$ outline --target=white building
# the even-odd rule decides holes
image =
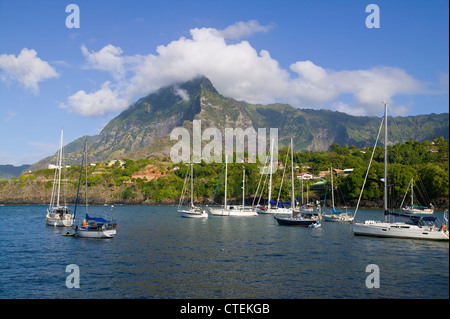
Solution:
[[[299,173],[301,174],[297,175],[297,179],[309,180],[313,179],[313,175],[309,173],[305,172],[303,173]]]

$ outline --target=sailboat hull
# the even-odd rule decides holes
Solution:
[[[181,217],[188,218],[208,218],[208,214],[206,211],[190,210],[178,210],[178,211],[181,215]]]
[[[449,236],[448,231],[443,230],[433,226],[420,227],[420,226],[403,223],[386,223],[369,220],[362,223],[353,223],[353,229],[354,235],[366,236],[381,237],[404,238],[431,240],[449,240]]]
[[[324,221],[333,222],[337,222],[346,223],[344,222],[352,223],[354,219],[352,216],[344,215],[340,214],[340,215],[333,214],[331,215],[327,215],[323,214],[322,217]]]
[[[116,231],[115,229],[105,230],[91,230],[79,228],[75,231],[75,236],[85,238],[112,238],[116,235]]]
[[[403,213],[406,214],[410,214],[414,215],[415,214],[426,215],[430,215],[434,214],[434,210],[432,209],[419,209],[407,207],[403,209]]]
[[[236,209],[216,208],[211,208],[209,209],[212,215],[219,216],[226,216],[245,217],[255,216],[259,215],[253,210],[248,209]]]
[[[282,217],[274,216],[274,217],[277,221],[279,225],[284,226],[293,226],[308,227],[313,224],[314,224],[318,221],[314,219],[313,219],[298,217]]]
[[[291,209],[281,208],[266,208],[260,209],[262,208],[257,208],[257,213],[262,214],[289,214],[291,213]]]
[[[46,223],[46,225],[50,226],[59,227],[69,227],[73,225],[73,219],[55,219],[47,218]]]
[[[50,226],[59,227],[69,227],[73,225],[73,215],[69,213],[63,213],[61,214],[53,212],[47,210],[46,219],[46,225]]]

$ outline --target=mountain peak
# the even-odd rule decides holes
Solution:
[[[190,97],[196,96],[199,92],[199,91],[206,90],[212,93],[219,94],[217,90],[215,88],[210,80],[206,77],[202,75],[201,75],[194,78],[183,83],[177,84],[170,86],[171,87],[180,88],[186,90]]]
[[[99,134],[90,138],[90,158],[94,161],[125,158],[136,159],[153,156],[167,156],[174,142],[168,138],[175,127],[193,128],[190,124],[194,119],[201,120],[203,128],[213,127],[218,129],[231,128],[278,128],[279,145],[288,145],[290,137],[294,139],[295,150],[327,150],[332,143],[352,145],[359,147],[373,144],[379,122],[378,117],[356,117],[341,113],[321,110],[299,110],[289,105],[273,104],[264,106],[242,102],[222,96],[207,77],[201,75],[184,82],[179,82],[164,87],[138,100],[107,124]],[[402,129],[391,130],[391,141],[396,143],[408,140],[411,136],[418,141],[430,139],[434,136],[442,136],[448,139],[448,113],[439,115],[417,116],[413,118],[399,118],[396,125]],[[80,162],[82,145],[80,138],[66,146],[66,155],[70,156],[69,161],[73,163]],[[48,157],[35,165],[46,164],[55,160]]]

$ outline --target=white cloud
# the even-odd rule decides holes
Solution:
[[[17,81],[23,85],[26,89],[30,89],[33,93],[37,94],[39,91],[38,83],[49,78],[58,77],[58,72],[46,62],[37,57],[37,52],[32,49],[23,48],[17,57],[12,54],[4,54],[0,55],[0,69],[3,69],[4,73],[1,79],[5,81],[9,78]]]
[[[255,20],[245,22],[238,22],[222,30],[211,28],[196,28],[190,30],[190,38],[182,37],[167,44],[158,46],[155,54],[129,56],[123,55],[122,49],[109,44],[97,52],[89,51],[84,45],[80,48],[87,60],[87,67],[110,72],[120,85],[114,92],[109,88],[109,84],[96,93],[87,94],[82,90],[69,98],[69,103],[74,111],[87,116],[103,115],[110,111],[122,110],[126,107],[125,103],[154,91],[163,86],[188,80],[199,75],[207,76],[219,92],[226,96],[252,103],[260,103],[264,104],[282,101],[297,107],[322,108],[326,105],[335,109],[358,115],[379,115],[382,110],[381,100],[385,100],[391,103],[394,96],[408,94],[420,94],[423,90],[423,85],[404,70],[394,67],[380,66],[362,70],[330,70],[317,65],[310,61],[296,61],[290,65],[289,70],[283,69],[267,50],[256,51],[246,40],[234,43],[227,43],[225,39],[237,39],[258,32],[267,32],[271,26],[262,26]],[[352,103],[344,103],[340,99],[343,95],[352,97]],[[97,101],[104,95],[109,97],[108,103]],[[87,108],[87,101],[92,101],[93,108]],[[407,108],[398,106],[399,111]],[[132,75],[127,78],[127,72]]]
[[[331,76],[339,91],[343,93],[352,93],[358,102],[364,104],[369,104],[378,103],[384,99],[388,99],[397,94],[407,94],[420,93],[422,89],[420,83],[404,71],[395,67],[387,67],[377,67],[367,70],[348,71],[334,72]]]
[[[354,115],[376,115],[383,111],[382,100],[392,104],[392,97],[399,94],[411,94],[420,93],[423,89],[421,83],[408,74],[403,70],[393,67],[376,67],[366,70],[354,70],[356,71],[345,70],[339,71],[327,70],[315,65],[310,61],[300,61],[291,65],[290,69],[298,74],[298,78],[290,81],[293,104],[297,104],[297,106],[322,105],[334,101],[332,105],[334,109]],[[335,101],[342,94],[349,94],[353,96],[355,104],[351,106],[340,101]],[[408,109],[402,106],[396,106],[398,115],[402,115]]]
[[[90,68],[110,72],[117,81],[125,75],[125,69],[123,63],[123,58],[120,56],[123,52],[121,48],[109,44],[97,52],[89,52],[85,45],[82,45],[81,50],[87,61],[87,68]]]
[[[135,75],[131,78],[128,93],[132,95],[139,95],[148,93],[164,85],[179,81],[185,81],[199,75],[204,75],[210,79],[221,94],[239,99],[244,99],[250,102],[271,102],[276,94],[282,90],[289,76],[287,71],[280,68],[277,61],[271,58],[269,52],[262,50],[259,54],[246,40],[235,44],[227,44],[224,38],[214,28],[191,29],[192,39],[181,38],[166,45],[157,46],[157,55],[150,54],[144,58],[142,63],[136,69]]]
[[[110,90],[110,82],[106,81],[102,86],[100,90],[92,93],[86,93],[83,89],[68,97],[68,105],[73,112],[86,116],[102,116],[110,112],[124,109],[128,106],[129,100],[121,97],[117,91]],[[67,107],[64,103],[61,107]]]
[[[176,87],[174,93],[182,98],[184,101],[188,101],[190,99],[189,96],[188,92],[185,90],[178,87]]]
[[[267,32],[272,29],[273,25],[261,26],[257,20],[252,20],[245,22],[241,21],[229,26],[223,30],[219,31],[222,36],[227,39],[238,39],[249,36],[255,33],[260,32]]]

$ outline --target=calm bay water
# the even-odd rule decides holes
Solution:
[[[115,206],[114,217],[118,223],[117,235],[115,239],[99,240],[61,236],[70,229],[45,226],[45,205],[29,206],[0,206],[0,298],[224,298],[272,298],[281,299],[322,298],[449,298],[449,243],[400,239],[387,239],[353,236],[350,224],[322,222],[322,227],[315,229],[279,226],[270,214],[246,218],[212,217],[205,219],[182,219],[173,206]],[[80,289],[66,288],[66,267],[74,263],[80,268]],[[365,284],[368,274],[365,267],[370,264],[378,265],[380,272],[380,288],[368,289]],[[382,211],[360,210],[356,220],[381,219]],[[110,217],[110,207],[95,206],[89,208],[91,215]]]

